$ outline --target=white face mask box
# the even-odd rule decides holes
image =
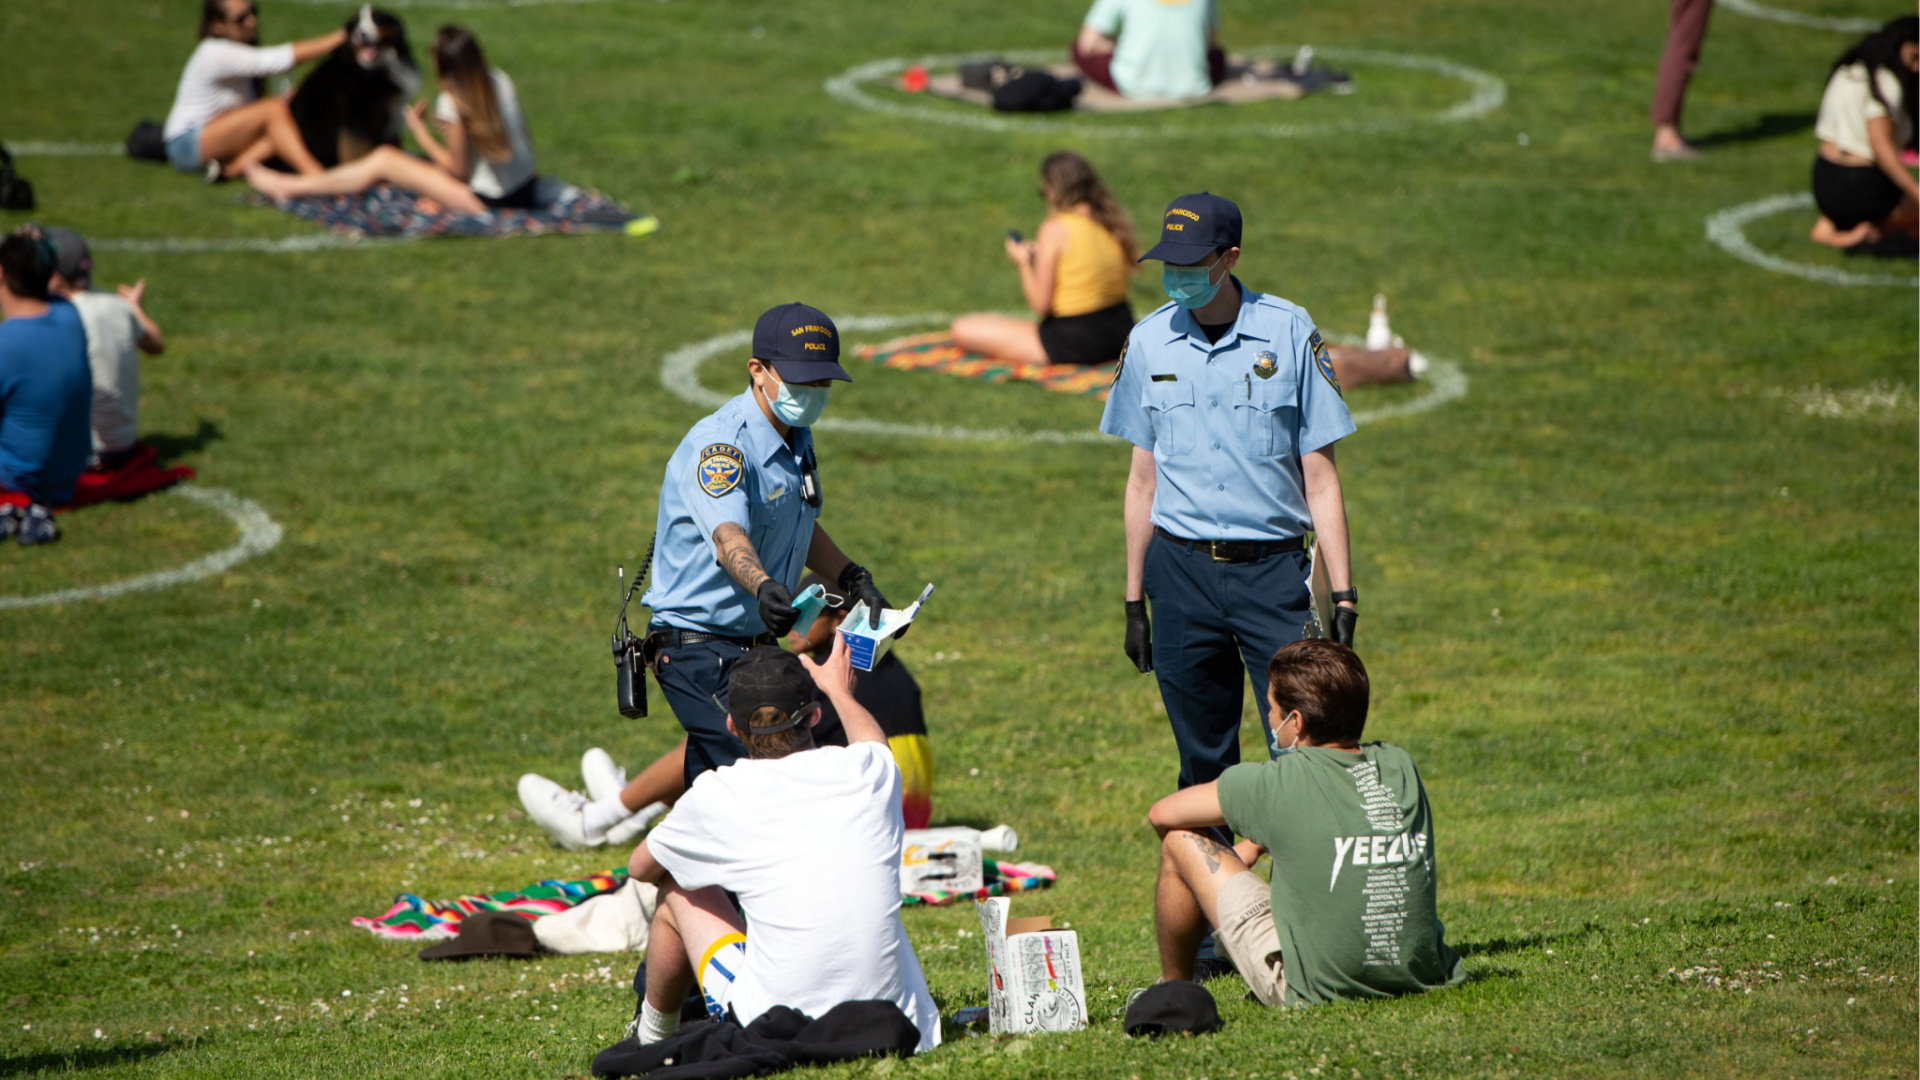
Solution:
[[[989,1005],[990,1033],[994,1035],[1073,1031],[1087,1026],[1088,1018],[1077,936],[1074,931],[1052,928],[1048,916],[1008,919],[1011,900],[1001,896],[976,902],[990,966]]]
[[[984,885],[982,845],[979,831],[970,828],[956,827],[905,831],[902,851],[901,886],[903,894],[931,892],[973,893]]]
[[[877,625],[869,625],[870,614],[865,602],[857,603],[839,629],[847,643],[851,665],[857,670],[871,671],[890,649],[896,636],[913,621],[921,607],[934,590],[934,585],[928,584],[914,603],[904,610],[882,609]]]

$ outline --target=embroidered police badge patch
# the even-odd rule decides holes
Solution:
[[[712,497],[719,498],[733,491],[740,483],[744,473],[743,456],[740,450],[730,444],[714,444],[705,448],[702,452],[697,472],[701,488]]]
[[[1316,367],[1335,392],[1343,397],[1343,392],[1331,363],[1329,347],[1316,329],[1311,335],[1309,342],[1313,355]]]
[[[1264,380],[1269,379],[1277,373],[1277,357],[1273,352],[1262,351],[1257,356],[1252,369],[1254,375]]]
[[[1130,344],[1130,336],[1127,341],[1123,342],[1121,353],[1115,367],[1110,385],[1110,387],[1116,385],[1124,368],[1127,351]]]

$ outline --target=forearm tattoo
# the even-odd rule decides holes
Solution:
[[[764,569],[745,530],[736,523],[729,522],[721,525],[714,534],[717,562],[740,587],[750,594],[756,593],[761,583],[770,576]]]
[[[1210,874],[1217,874],[1221,867],[1221,856],[1226,853],[1226,849],[1216,841],[1196,833],[1188,832],[1188,838],[1203,857]]]

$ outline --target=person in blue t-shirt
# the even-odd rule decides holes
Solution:
[[[91,455],[90,421],[92,386],[84,329],[76,309],[63,298],[49,296],[48,285],[56,264],[54,248],[36,234],[17,233],[0,240],[0,345],[0,487],[28,498],[28,506],[0,506],[0,537],[13,536],[25,547],[59,538],[49,507],[68,500]]]

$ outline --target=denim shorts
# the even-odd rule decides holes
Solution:
[[[198,174],[203,168],[200,152],[200,127],[194,127],[178,135],[167,139],[165,145],[167,159],[175,168],[185,172]]]

